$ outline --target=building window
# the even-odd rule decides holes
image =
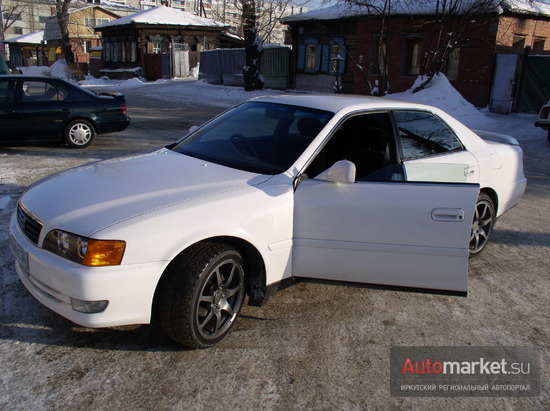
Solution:
[[[130,61],[132,62],[136,62],[137,60],[137,45],[135,41],[134,40],[131,44],[131,56]]]
[[[533,41],[533,46],[532,48],[533,54],[542,54],[544,51],[545,42],[545,38],[539,37],[535,37]]]
[[[319,71],[321,62],[320,63],[321,55],[321,47],[319,44],[317,39],[309,37],[304,40],[304,43],[299,45],[298,66],[298,70],[312,73]]]
[[[526,36],[524,35],[518,34],[514,34],[513,40],[512,51],[513,53],[518,54],[524,54],[526,40]]]
[[[93,27],[98,26],[105,23],[109,22],[109,19],[107,18],[98,18],[86,17],[85,20],[85,26],[89,27]]]
[[[122,41],[124,42],[121,42],[121,60],[122,62],[126,62],[126,55],[127,51],[126,46],[126,42]]]
[[[152,54],[161,54],[162,52],[162,36],[151,36],[152,52]]]
[[[451,51],[445,64],[442,71],[446,76],[449,80],[458,80],[458,74],[460,55],[460,49],[456,48]]]
[[[84,41],[83,44],[83,53],[90,53],[90,49],[92,48],[92,41]]]
[[[330,48],[330,58],[329,56],[330,61],[329,65],[331,73],[335,73],[339,71],[340,61],[339,62],[340,54],[340,46],[338,45],[331,45]]]
[[[316,45],[311,44],[306,46],[306,59],[305,70],[308,71],[314,71],[315,69]]]
[[[19,27],[14,27],[14,34],[19,35],[23,35],[23,28]]]
[[[370,51],[369,68],[369,73],[375,75],[384,74],[386,66],[386,52],[387,48],[386,43],[386,37],[376,36],[373,39]]]
[[[404,70],[404,74],[410,76],[416,76],[420,74],[421,51],[422,47],[421,46],[422,42],[421,38],[406,38],[405,41],[405,45],[404,50],[405,54],[404,63],[405,65]]]

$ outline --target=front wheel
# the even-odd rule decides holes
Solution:
[[[92,141],[95,136],[95,131],[91,123],[85,120],[81,119],[77,119],[70,122],[67,126],[65,130],[64,136],[66,143],[70,146],[74,148],[82,148],[86,147],[91,144]]]
[[[496,214],[494,205],[492,199],[486,193],[480,193],[475,209],[473,223],[472,223],[469,247],[470,257],[478,254],[486,247],[493,229],[496,219]]]
[[[219,342],[230,332],[243,305],[245,294],[245,272],[243,259],[238,251],[224,244],[206,243],[192,249],[180,256],[168,270],[160,292],[159,313],[160,323],[165,333],[174,340],[190,348],[204,348],[212,346]]]

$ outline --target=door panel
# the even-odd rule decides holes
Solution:
[[[298,187],[295,194],[293,276],[366,283],[459,291],[467,291],[468,253],[469,233],[479,186],[475,184],[445,184],[398,182],[362,182],[351,184],[340,184],[317,180],[305,180]]]
[[[479,167],[476,158],[469,152],[464,150],[459,152],[413,160],[404,161],[403,164],[407,181],[426,182],[456,183],[479,183]]]

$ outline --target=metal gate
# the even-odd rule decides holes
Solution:
[[[541,106],[547,103],[550,98],[550,56],[525,56],[522,60],[518,82],[516,97],[515,111],[538,113]]]

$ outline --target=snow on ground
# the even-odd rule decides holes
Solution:
[[[230,107],[250,98],[266,95],[273,95],[285,93],[285,91],[265,89],[253,92],[245,92],[242,87],[234,87],[210,84],[192,77],[180,79],[162,79],[152,82],[146,81],[142,78],[134,78],[127,80],[112,80],[104,78],[97,79],[89,75],[85,80],[78,82],[82,87],[91,88],[97,91],[104,87],[110,90],[118,90],[122,91],[135,90],[162,100],[177,102],[199,102],[213,106]],[[443,110],[468,126],[474,128],[490,129],[495,121],[476,108],[464,99],[442,73],[435,77],[427,88],[416,93],[412,93],[411,89],[406,91],[389,95],[386,97],[435,106]],[[60,60],[50,67],[31,67],[21,68],[24,74],[41,74],[59,77],[67,79],[67,67],[64,60]]]

